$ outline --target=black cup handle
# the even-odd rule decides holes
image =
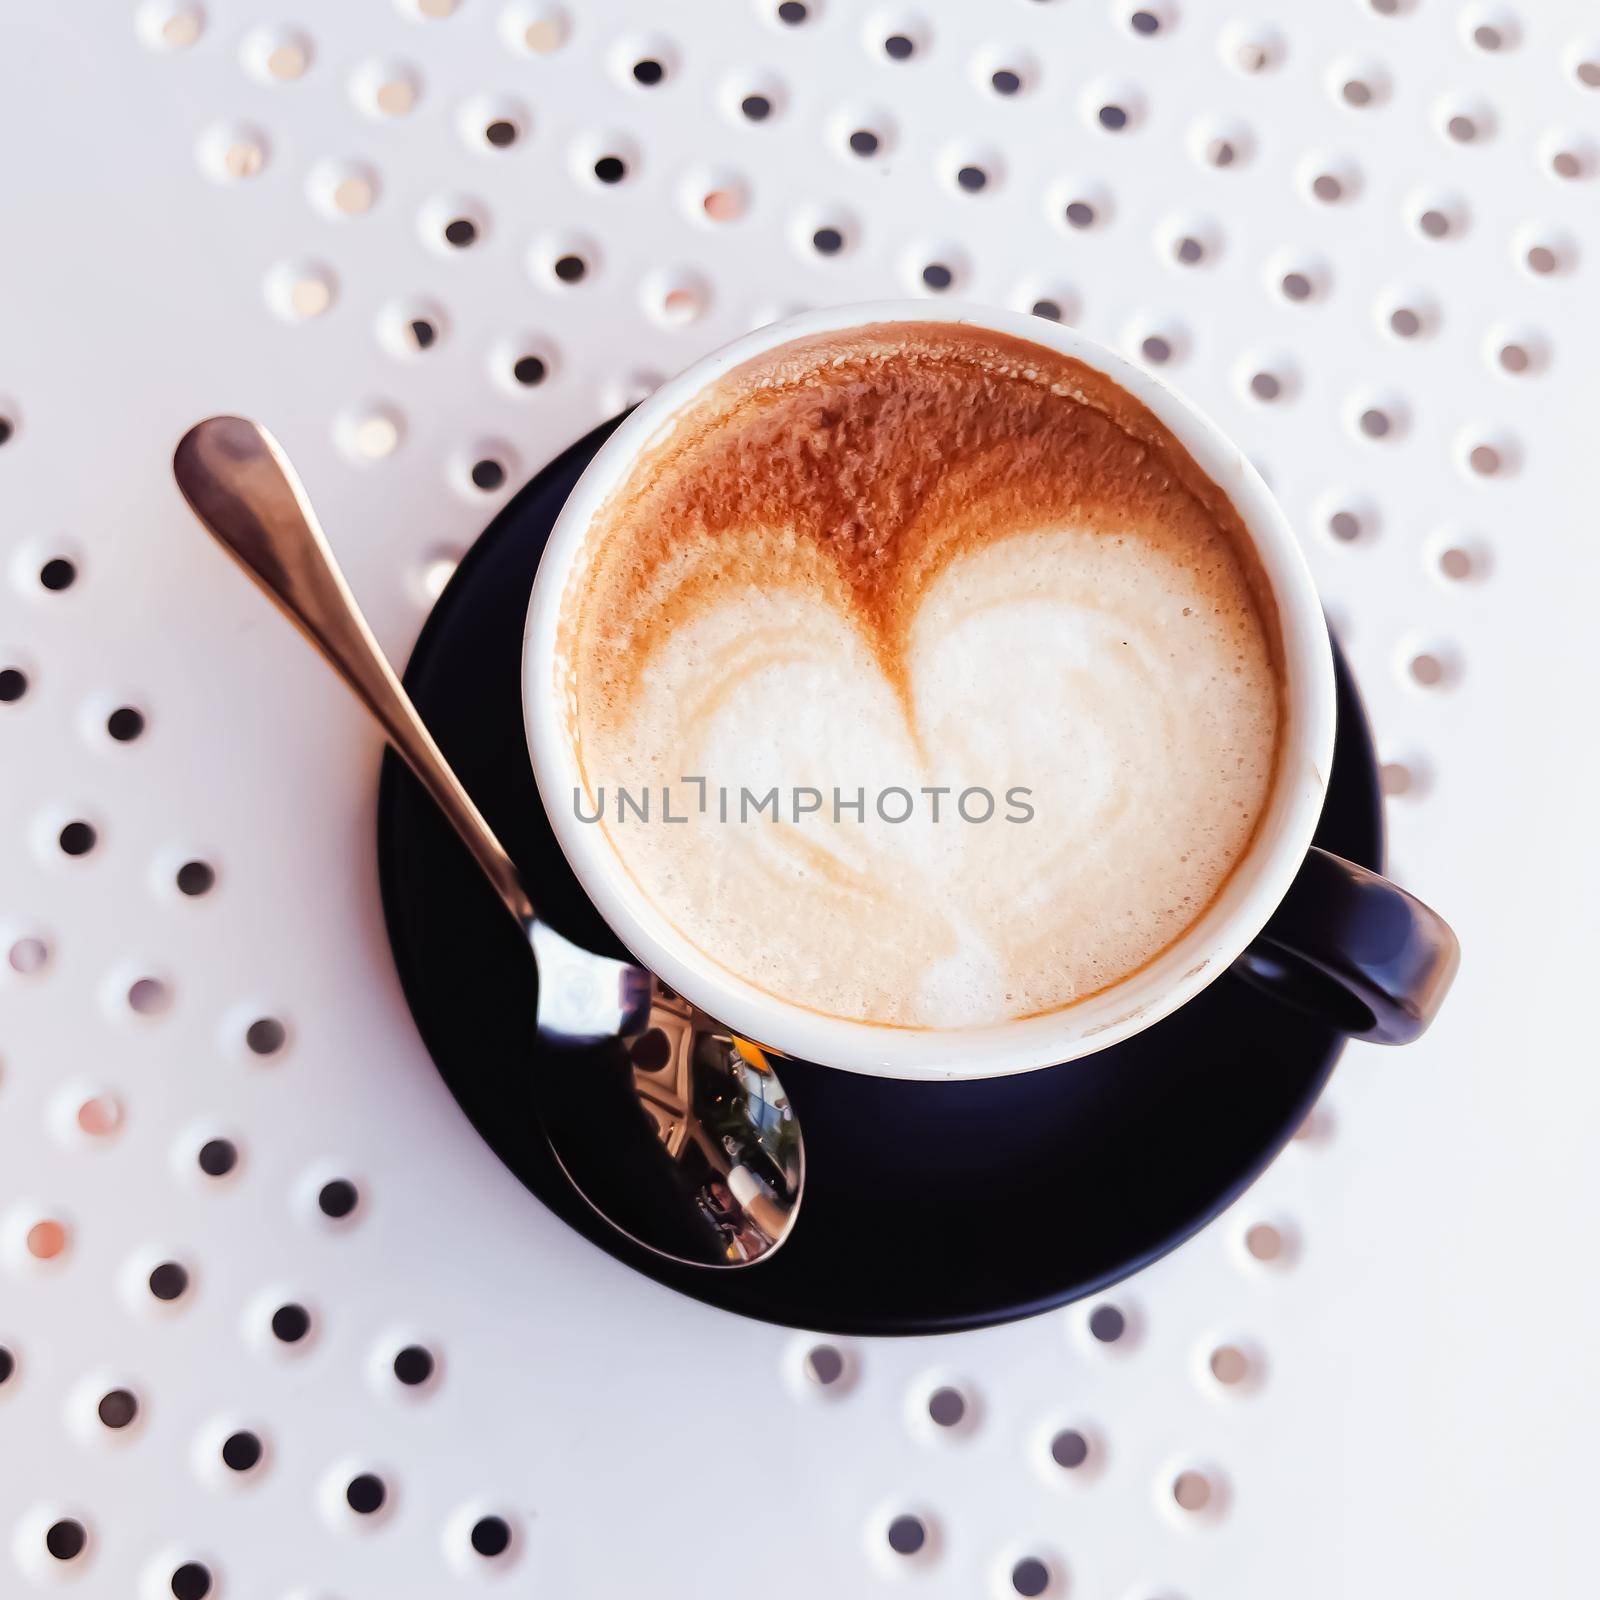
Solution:
[[[1403,1044],[1417,1038],[1434,1019],[1459,966],[1459,946],[1453,931],[1432,909],[1381,875],[1313,846],[1286,896],[1261,933],[1232,969],[1265,993],[1325,1019],[1353,1037],[1388,1044]]]

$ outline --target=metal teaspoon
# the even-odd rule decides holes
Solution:
[[[321,653],[368,711],[453,827],[527,939],[536,967],[539,1056],[525,1067],[546,1136],[567,1178],[600,1216],[637,1244],[678,1262],[718,1268],[751,1265],[782,1245],[797,1215],[805,1175],[800,1128],[764,1049],[734,1036],[640,967],[584,951],[542,922],[516,867],[443,757],[370,631],[322,533],[303,486],[275,438],[254,421],[221,415],[191,427],[176,448],[173,473],[197,518]]]

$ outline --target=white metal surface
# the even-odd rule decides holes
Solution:
[[[1600,888],[1592,839],[1596,404],[1600,19],[1580,0],[1516,4],[1031,0],[876,6],[812,0],[792,25],[766,0],[704,4],[210,0],[208,5],[14,2],[1,17],[0,663],[28,681],[0,710],[0,1341],[16,1364],[0,1387],[0,1593],[167,1596],[177,1568],[201,1563],[216,1595],[312,1600],[503,1591],[588,1597],[1036,1592],[1128,1599],[1589,1593],[1595,1339],[1592,974]],[[555,1223],[484,1151],[431,1071],[399,994],[379,921],[371,836],[377,744],[325,671],[191,525],[166,466],[184,425],[226,407],[267,420],[293,454],[386,647],[403,656],[439,579],[507,491],[550,453],[696,353],[792,305],[923,289],[930,263],[970,297],[1060,312],[1167,372],[1247,446],[1301,528],[1390,762],[1394,870],[1456,921],[1467,953],[1458,992],[1432,1036],[1403,1054],[1352,1048],[1306,1133],[1222,1222],[1114,1294],[1128,1331],[1107,1345],[1088,1329],[1097,1302],[981,1336],[843,1344],[807,1365],[814,1340],[719,1315],[633,1276]],[[436,1353],[433,1378],[407,1389],[389,1363],[409,1343]],[[507,1555],[474,1555],[469,1529],[492,1512],[512,1531]],[[254,1471],[224,1468],[220,1442],[247,1429],[265,1444]],[[359,1472],[385,1480],[383,1511],[358,1517],[343,1496]],[[208,1179],[195,1153],[219,1136],[237,1143],[236,1169]],[[74,1518],[88,1533],[75,1560],[50,1556],[45,1531]],[[358,1186],[354,1214],[329,1219],[316,1197],[337,1176]],[[299,1343],[272,1337],[273,1309],[295,1301],[312,1313]],[[163,1260],[187,1268],[187,1292],[160,1302],[146,1279]],[[95,1408],[115,1388],[137,1397],[136,1420],[111,1429]],[[1070,1428],[1088,1444],[1082,1466],[1056,1466],[1050,1442]],[[921,1517],[923,1549],[895,1555],[887,1527]],[[258,1018],[282,1022],[283,1044],[259,1055],[245,1041]],[[179,893],[180,865],[211,863],[210,892]],[[937,1388],[965,1397],[954,1426],[928,1415]],[[117,707],[143,712],[139,738],[107,736]],[[84,855],[58,842],[73,821],[96,830]],[[507,488],[472,485],[482,460],[500,462]],[[53,559],[75,563],[70,587],[40,583]]]

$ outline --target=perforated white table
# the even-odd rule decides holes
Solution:
[[[1594,433],[1600,261],[1600,14],[1580,0],[1256,2],[1072,0],[498,4],[486,0],[13,4],[0,24],[0,1593],[334,1600],[502,1592],[570,1597],[1058,1594],[1126,1600],[1589,1594],[1596,1435],[1595,905]],[[316,661],[197,533],[168,477],[172,442],[197,416],[232,408],[266,419],[294,455],[386,648],[401,659],[450,566],[508,492],[552,452],[705,349],[792,306],[894,293],[955,293],[1063,317],[1165,372],[1243,442],[1298,523],[1382,742],[1395,873],[1452,917],[1467,952],[1458,992],[1430,1038],[1404,1053],[1353,1047],[1304,1133],[1218,1225],[1102,1299],[989,1333],[898,1343],[822,1341],[721,1315],[629,1274],[556,1223],[484,1150],[436,1078],[400,997],[379,917],[371,836],[377,742]],[[1089,1328],[1106,1304],[1124,1314],[1113,1342]]]

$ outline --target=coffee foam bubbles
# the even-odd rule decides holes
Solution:
[[[1142,408],[1093,370],[987,333],[933,325],[873,330],[764,357],[697,405],[597,518],[565,602],[560,670],[572,701],[571,727],[592,801],[604,789],[609,843],[647,897],[701,952],[764,990],[824,1013],[889,1025],[955,1028],[1059,1009],[1139,969],[1192,925],[1244,854],[1271,790],[1281,713],[1274,625],[1233,510]],[[789,815],[786,796],[798,786],[867,796],[864,813]],[[617,786],[656,794],[652,821],[615,820]],[[871,798],[895,787],[920,797],[904,823],[877,815]],[[783,794],[784,819],[740,818],[739,794]],[[954,796],[976,787],[996,797],[989,821],[962,822]],[[1030,790],[1031,821],[1005,821],[1011,788]],[[674,825],[660,821],[662,785],[670,787]],[[925,788],[949,790],[934,821]]]

